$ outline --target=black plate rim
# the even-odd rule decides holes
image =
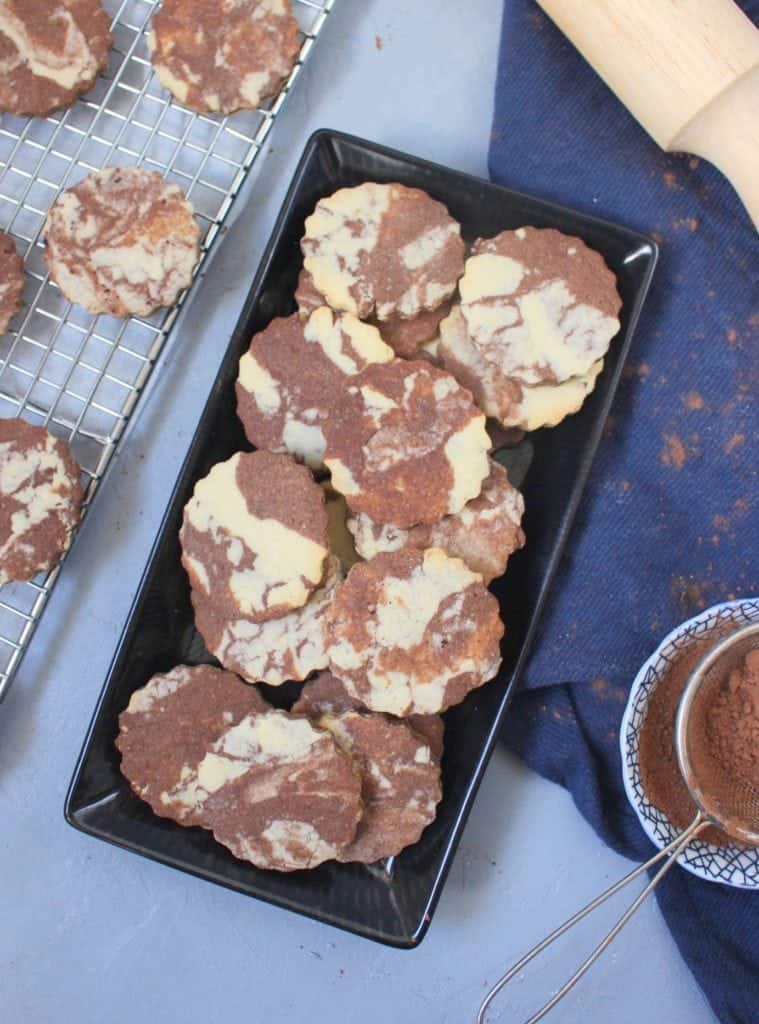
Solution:
[[[78,831],[125,850],[253,898],[396,949],[415,949],[423,940],[444,887],[459,842],[511,700],[532,651],[547,600],[584,494],[606,419],[615,398],[623,369],[661,252],[655,239],[627,226],[498,183],[337,130],[319,128],[309,136],[273,226],[268,241],[202,409],[195,430],[169,496],[89,724],[66,795],[63,811],[66,822]],[[544,572],[535,608],[511,674],[451,831],[438,872],[416,929],[408,938],[371,935],[367,928],[341,921],[283,898],[251,893],[227,879],[173,860],[170,856],[134,846],[106,835],[78,820],[72,803],[94,731],[116,667],[136,627],[136,614],[144,596],[145,586],[162,543],[163,534],[179,491],[184,488],[186,475],[198,444],[202,442],[206,418],[210,415],[217,379],[231,346],[239,336],[261,296],[262,288],[305,171],[313,154],[323,142],[342,142],[400,162],[409,163],[431,172],[454,172],[460,179],[531,203],[538,202],[547,212],[581,221],[607,232],[623,231],[648,251],[648,264],[629,314],[628,327],[604,401],[582,451],[576,480],[549,560]]]

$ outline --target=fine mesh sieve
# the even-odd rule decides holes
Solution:
[[[698,811],[689,826],[644,864],[639,866],[568,919],[511,967],[490,990],[479,1008],[476,1024],[485,1024],[485,1014],[494,997],[531,961],[563,934],[634,879],[662,860],[662,866],[606,936],[572,976],[525,1024],[537,1024],[570,990],[606,949],[650,893],[676,862],[678,857],[698,834],[710,825],[716,825],[731,838],[746,844],[759,846],[759,789],[754,780],[738,776],[725,767],[706,738],[708,714],[730,674],[742,664],[748,653],[759,646],[759,623],[753,623],[732,633],[715,643],[694,669],[681,695],[675,724],[674,745],[681,774]]]

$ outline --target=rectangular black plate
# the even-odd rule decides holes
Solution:
[[[656,244],[640,234],[362,140],[329,131],[319,131],[309,140],[181,471],[84,744],[66,802],[65,817],[75,827],[113,843],[245,893],[394,946],[413,947],[424,937],[512,691],[529,653],[541,611],[581,496],[656,261]],[[235,413],[234,383],[239,359],[253,333],[294,309],[293,293],[301,263],[299,244],[304,222],[320,197],[367,180],[396,181],[425,190],[444,203],[461,224],[467,241],[523,225],[550,226],[580,237],[601,253],[616,274],[623,301],[622,329],[613,343],[597,387],[580,412],[554,429],[533,432],[516,448],[498,454],[525,495],[527,547],[512,559],[507,575],[494,585],[507,629],[500,675],[446,715],[446,750],[443,762],[443,798],[437,818],[418,843],[386,866],[324,864],[314,871],[280,874],[258,870],[234,858],[200,828],[185,829],[157,817],[132,792],[120,772],[115,742],[118,714],[150,676],[180,663],[211,661],[194,628],[187,581],[180,564],[178,536],[183,507],[197,481],[215,463],[248,446]]]

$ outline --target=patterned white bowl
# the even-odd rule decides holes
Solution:
[[[662,848],[674,839],[679,832],[662,812],[648,801],[642,787],[639,762],[639,738],[649,699],[669,665],[678,652],[709,633],[716,625],[729,622],[734,623],[736,627],[759,621],[759,598],[734,601],[716,605],[682,624],[667,635],[656,650],[642,666],[634,680],[620,729],[620,742],[625,790],[645,832],[658,847]],[[719,847],[695,838],[677,860],[681,866],[701,878],[747,889],[759,890],[759,848],[746,848],[735,845]]]

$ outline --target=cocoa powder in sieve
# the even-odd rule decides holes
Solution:
[[[750,784],[759,790],[759,648],[755,648],[746,655],[742,664],[732,670],[720,686],[705,715],[705,739],[711,755],[718,763],[726,776],[737,781]]]
[[[676,828],[682,830],[694,819],[697,809],[680,774],[674,743],[675,720],[681,695],[690,676],[698,663],[717,641],[735,630],[733,626],[717,629],[684,649],[663,674],[649,701],[639,740],[639,764],[643,788],[650,802],[665,814]],[[759,767],[759,648],[749,654],[744,665],[733,672],[724,682],[706,716],[701,742],[707,746],[726,774],[735,773],[758,785]],[[701,840],[718,845],[735,844],[733,840],[714,826],[700,834]]]

